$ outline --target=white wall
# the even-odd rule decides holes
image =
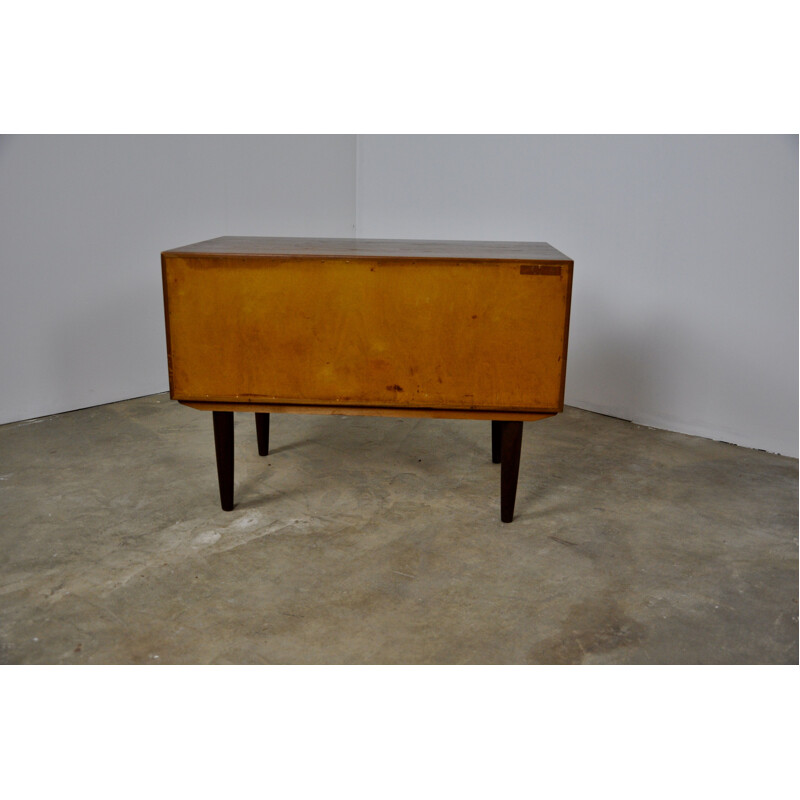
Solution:
[[[375,237],[547,240],[576,261],[566,403],[647,424],[797,456],[798,375],[798,137],[525,136],[119,137],[5,137],[0,145],[0,422],[14,421],[166,390],[167,380],[159,253],[163,249],[224,234],[352,236]]]
[[[798,136],[360,136],[357,143],[357,236],[362,237],[546,240],[576,261],[565,403],[646,424],[796,456],[798,433]]]
[[[351,136],[193,137],[189,136],[2,136],[0,146],[0,424],[167,390],[168,386],[160,266],[161,250],[225,234],[352,236],[354,219],[355,139]]]

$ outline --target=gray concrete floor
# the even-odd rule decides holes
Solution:
[[[798,461],[699,438],[655,430],[572,408],[555,418],[525,425],[515,521],[508,526],[499,521],[499,466],[491,464],[489,422],[287,415],[272,415],[271,456],[258,458],[253,415],[236,414],[236,509],[228,514],[219,509],[210,416],[157,395],[0,427],[0,662],[13,664],[322,663],[646,664],[798,663]]]

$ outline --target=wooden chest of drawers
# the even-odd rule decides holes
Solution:
[[[493,420],[493,457],[502,461],[506,486],[512,477],[515,491],[522,423],[562,411],[573,261],[545,243],[223,237],[163,252],[162,263],[171,397],[192,407],[214,411],[222,508],[233,508],[232,411],[255,411],[261,451],[266,452],[270,412],[427,416]],[[514,498],[507,489],[501,517],[510,522]]]

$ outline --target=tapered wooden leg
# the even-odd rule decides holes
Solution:
[[[255,416],[258,446],[258,451],[260,456],[266,456],[269,452],[269,437],[270,413],[262,413],[256,412]]]
[[[492,463],[500,463],[501,459],[502,422],[494,420],[491,422],[492,428]]]
[[[501,448],[501,522],[510,523],[513,519],[519,469],[523,425],[523,421],[502,421]]]
[[[217,468],[221,506],[223,510],[228,511],[232,510],[234,506],[233,500],[234,488],[234,433],[233,412],[227,411],[213,411],[213,421]]]

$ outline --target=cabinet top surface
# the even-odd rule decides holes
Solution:
[[[393,239],[248,237],[224,236],[164,251],[164,255],[228,256],[262,256],[371,258],[474,259],[572,262],[569,258],[545,242],[461,241]]]

